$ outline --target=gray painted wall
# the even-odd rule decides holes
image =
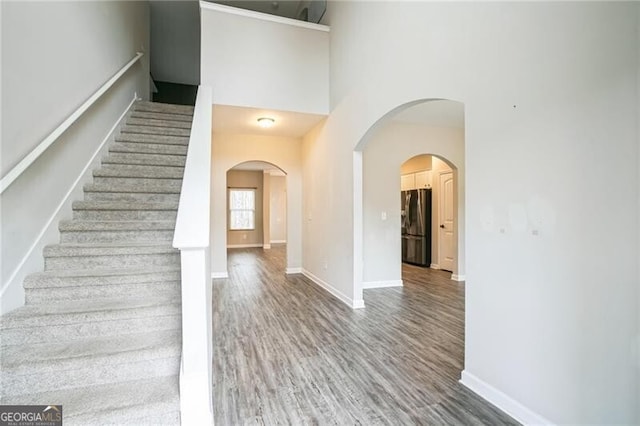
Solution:
[[[43,268],[42,246],[58,241],[57,223],[59,219],[71,217],[70,201],[82,198],[82,183],[91,178],[83,170],[109,132],[135,96],[148,98],[149,82],[149,7],[147,2],[5,2],[1,2],[2,64],[2,94],[1,167],[3,176],[140,50],[147,52],[126,74],[1,195],[1,307],[2,313],[23,303],[22,277],[29,273]],[[66,202],[62,203],[68,191],[72,191]]]

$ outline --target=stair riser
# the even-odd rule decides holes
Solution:
[[[132,118],[146,118],[158,120],[184,121],[191,123],[192,121],[192,116],[183,115],[179,114],[171,114],[156,112],[151,112],[133,111],[130,116]]]
[[[166,194],[144,193],[126,193],[104,192],[93,192],[85,191],[85,200],[90,201],[120,201],[143,202],[179,203],[179,194]]]
[[[102,165],[151,165],[171,167],[184,167],[186,162],[186,157],[179,155],[164,155],[142,154],[112,153],[102,160]]]
[[[62,231],[60,234],[61,243],[93,243],[120,242],[124,243],[133,242],[164,242],[171,243],[174,234],[174,230],[158,230],[154,231],[147,230],[143,231]]]
[[[135,407],[136,413],[134,416],[127,410],[110,411],[106,413],[100,413],[100,421],[92,421],[93,417],[84,416],[72,417],[68,417],[65,412],[64,422],[65,426],[85,426],[89,424],[95,424],[122,425],[126,424],[133,425],[147,425],[162,426],[160,425],[171,426],[180,425],[181,421],[180,412],[176,409],[180,407],[177,401],[171,408],[166,411],[159,410],[154,407],[145,406],[147,413],[141,416],[137,414],[143,410],[139,407]]]
[[[177,212],[174,210],[76,210],[73,215],[74,219],[83,220],[106,221],[119,221],[142,220],[165,220],[176,221]]]
[[[149,103],[143,102],[138,104],[133,108],[137,112],[156,112],[174,114],[193,115],[194,108],[191,106],[178,105],[155,103]]]
[[[168,145],[188,146],[190,137],[179,136],[161,135],[151,134],[129,133],[124,132],[114,138],[116,142],[145,143]]]
[[[107,317],[100,322],[94,315],[84,315],[85,320],[81,314],[68,314],[69,323],[59,324],[54,323],[60,318],[51,318],[51,324],[43,326],[30,326],[26,323],[24,327],[14,327],[0,331],[0,341],[3,346],[22,344],[32,344],[64,341],[90,337],[102,336],[103,337],[114,336],[124,333],[139,333],[157,331],[177,330],[181,328],[181,315],[173,310],[169,312],[159,312],[166,311],[166,307],[152,309],[156,315],[147,315],[129,318],[118,318],[117,315]]]
[[[51,288],[25,289],[26,304],[44,303],[48,303],[52,301],[66,301],[80,299],[107,297],[145,297],[150,295],[171,297],[177,301],[181,300],[180,282],[155,282],[151,283],[120,285],[106,285],[73,287]]]
[[[171,271],[147,273],[138,274],[134,273],[116,275],[64,276],[56,276],[41,274],[33,274],[26,277],[25,282],[26,290],[42,288],[50,289],[70,287],[75,288],[89,286],[110,286],[133,285],[170,285],[180,282],[181,276],[180,270],[175,270]]]
[[[41,392],[112,383],[134,380],[175,375],[179,368],[180,360],[179,353],[172,357],[121,363],[110,362],[108,358],[94,361],[85,359],[76,362],[77,366],[70,362],[67,369],[59,371],[43,371],[32,374],[22,375],[3,371],[0,375],[3,386],[3,393],[17,395],[29,393],[36,389]]]
[[[149,186],[153,186],[154,190],[171,192],[180,192],[182,185],[182,179],[150,178],[124,177],[94,177],[94,184],[108,185],[111,188],[116,189],[125,186],[138,186],[142,187]]]
[[[103,165],[100,169],[93,172],[94,177],[116,177],[139,178],[153,178],[178,179],[182,179],[184,174],[184,168],[178,167],[154,166],[146,166],[138,165],[134,166],[120,165]]]
[[[165,266],[180,265],[180,258],[178,253],[173,254],[141,254],[117,255],[81,256],[45,257],[45,270],[89,269],[92,268],[113,268],[136,267]]]
[[[190,137],[190,129],[184,129],[169,127],[162,127],[142,125],[134,125],[128,124],[122,128],[122,133],[152,134],[173,136]]]
[[[191,122],[178,120],[168,119],[159,119],[155,118],[151,119],[146,118],[130,117],[127,121],[127,126],[152,126],[166,128],[186,129],[191,130]]]
[[[114,142],[109,149],[109,153],[134,153],[145,154],[168,155],[186,155],[187,151],[187,146],[153,144],[133,142],[129,143],[123,142]]]

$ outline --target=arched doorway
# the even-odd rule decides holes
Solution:
[[[226,201],[227,205],[226,214],[227,249],[254,248],[269,250],[273,247],[285,257],[282,265],[286,265],[287,221],[287,174],[278,166],[268,162],[256,160],[239,163],[227,170],[226,177],[227,194]]]
[[[465,261],[464,256],[465,243],[464,222],[464,105],[460,102],[438,99],[423,99],[401,105],[385,115],[373,125],[358,144],[354,152],[354,298],[357,306],[364,307],[363,291],[364,287],[379,287],[401,285],[401,242],[399,197],[400,183],[399,168],[406,159],[426,152],[446,160],[452,169],[455,178],[454,195],[457,210],[456,233],[456,258],[452,268],[452,279],[464,280]]]

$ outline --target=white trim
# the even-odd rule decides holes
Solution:
[[[288,274],[301,274],[302,272],[302,268],[300,267],[287,267],[285,273]]]
[[[439,270],[441,269],[439,265],[440,264],[432,263],[430,266],[430,268],[435,270]]]
[[[134,64],[145,54],[141,52],[137,52],[134,58],[126,64],[94,93],[80,106],[30,152],[4,176],[0,180],[0,194],[4,192],[35,160],[57,140],[59,136],[63,133],[85,112]]]
[[[212,272],[211,274],[211,278],[214,279],[225,279],[229,277],[229,276],[227,271],[223,271],[221,272]]]
[[[263,244],[230,244],[232,245],[227,245],[227,248],[263,248]]]
[[[383,281],[367,281],[363,282],[363,289],[387,288],[390,287],[403,287],[403,280],[387,280]]]
[[[364,301],[360,299],[355,301],[347,296],[339,290],[334,287],[325,281],[316,276],[307,270],[302,267],[301,271],[303,275],[309,279],[314,283],[328,292],[353,309],[364,308]]]
[[[459,382],[466,387],[524,425],[554,425],[551,421],[536,413],[517,401],[465,370],[463,370]]]
[[[452,273],[451,278],[451,280],[460,282],[466,280],[466,276],[464,275],[460,275]]]
[[[92,156],[73,183],[63,198],[45,224],[19,263],[9,277],[0,290],[0,298],[16,279],[22,281],[30,272],[26,271],[22,271],[22,269],[37,248],[41,251],[47,243],[42,241],[44,236],[50,229],[53,223],[57,224],[59,221],[59,214],[69,203],[74,201],[69,199],[85,176],[87,172],[91,173],[94,162],[105,146],[112,138],[117,129],[119,128],[134,103],[138,99],[135,93],[133,98],[124,111],[116,121]]]
[[[273,244],[285,244],[288,242],[285,240],[271,240],[270,243]]]
[[[263,249],[271,249],[271,245],[270,243],[268,244],[263,244]]]
[[[205,1],[200,1],[200,8],[208,10],[236,15],[240,16],[283,24],[314,30],[325,32],[330,32],[330,27],[325,25],[312,23],[284,17],[233,7],[216,4]]]

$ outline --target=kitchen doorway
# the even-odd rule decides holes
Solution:
[[[408,159],[400,166],[400,209],[401,231],[401,258],[403,263],[452,272],[456,261],[457,225],[457,206],[455,202],[456,183],[454,176],[454,170],[445,159],[429,154],[419,154]]]

